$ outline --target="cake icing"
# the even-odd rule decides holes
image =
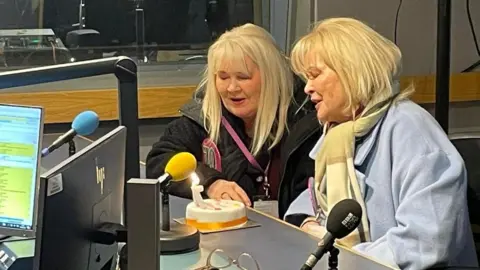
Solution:
[[[246,209],[244,204],[240,202],[229,200],[221,200],[205,199],[201,205],[194,202],[189,203],[186,208],[186,223],[199,229],[210,230],[215,230],[240,226],[246,223],[248,220],[246,213]]]

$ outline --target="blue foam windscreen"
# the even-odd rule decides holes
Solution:
[[[78,135],[86,136],[91,134],[96,130],[99,125],[99,118],[97,114],[95,112],[91,111],[84,111],[76,116],[72,123],[71,128],[75,130]]]

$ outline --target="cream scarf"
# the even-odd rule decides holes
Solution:
[[[346,237],[341,240],[337,240],[340,244],[350,247],[362,242],[370,241],[369,226],[365,204],[355,172],[354,164],[355,142],[355,138],[364,136],[371,130],[386,113],[392,102],[393,98],[386,101],[382,102],[370,110],[369,113],[353,121],[346,122],[336,126],[329,128],[329,124],[324,124],[324,139],[315,160],[315,195],[320,208],[327,217],[328,212],[335,204],[344,199],[355,199],[361,206],[363,211],[362,220],[358,228]]]

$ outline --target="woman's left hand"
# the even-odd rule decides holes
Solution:
[[[327,231],[325,227],[321,225],[316,221],[314,220],[310,220],[312,221],[306,221],[301,227],[302,230],[314,236],[319,238],[323,238]]]

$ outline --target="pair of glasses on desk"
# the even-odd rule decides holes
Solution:
[[[236,260],[230,257],[221,249],[215,249],[208,255],[206,265],[202,267],[194,269],[197,270],[221,270],[226,269],[232,266],[236,266],[239,270],[261,270],[258,263],[251,255],[247,253],[243,253],[238,256]],[[225,262],[219,262],[211,257],[215,256],[214,255],[218,256],[227,261]]]

